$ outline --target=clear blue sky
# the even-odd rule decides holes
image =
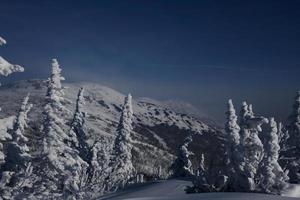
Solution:
[[[25,73],[14,75],[6,81],[30,78],[46,78],[49,73],[51,57],[57,57],[62,66],[65,77],[70,81],[94,81],[107,85],[124,92],[132,92],[134,96],[145,96],[161,99],[179,99],[191,102],[213,117],[221,121],[224,115],[227,98],[232,98],[237,108],[244,99],[254,104],[254,111],[265,116],[274,116],[281,120],[285,119],[291,110],[292,99],[296,91],[300,89],[300,1],[294,0],[253,0],[249,1],[237,0],[203,0],[199,1],[185,0],[180,1],[172,0],[124,0],[120,1],[82,0],[73,1],[53,0],[25,0],[0,0],[0,35],[7,40],[8,44],[0,49],[0,54],[11,62],[23,65],[26,69]]]

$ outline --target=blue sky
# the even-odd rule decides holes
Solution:
[[[283,121],[290,112],[294,94],[300,89],[300,38],[300,2],[296,0],[264,0],[256,1],[228,0],[224,1],[208,0],[196,1],[188,0],[184,1],[168,0],[155,1],[141,0],[105,1],[79,0],[74,1],[68,0],[29,0],[25,1],[1,0],[0,13],[1,34],[9,43],[0,50],[1,55],[10,61],[23,65],[26,69],[25,73],[18,74],[3,81],[8,81],[31,78],[45,78],[49,75],[51,57],[57,57],[63,69],[64,74],[68,81],[94,81],[110,86],[123,92],[130,92],[135,96],[145,96],[161,99],[177,99],[189,101],[214,118],[220,121],[224,118],[225,105],[228,98],[232,98],[238,108],[244,99],[252,103],[257,114],[274,117]]]

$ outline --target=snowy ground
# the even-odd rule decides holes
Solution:
[[[128,189],[129,190],[119,192],[115,194],[99,198],[97,200],[197,200],[201,199],[208,200],[253,200],[291,200],[300,199],[300,198],[285,197],[272,195],[259,194],[251,193],[213,193],[191,194],[185,194],[184,189],[186,186],[191,184],[190,182],[182,180],[167,180],[169,181],[164,181],[146,185]],[[290,191],[296,192],[297,187],[292,187]]]
[[[295,197],[298,199],[300,199],[300,184],[296,185],[290,185],[290,186],[285,193],[284,196]]]

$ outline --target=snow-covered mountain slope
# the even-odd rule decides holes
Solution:
[[[194,141],[191,145],[191,150],[196,153],[192,159],[196,169],[201,153],[204,153],[206,157],[206,163],[209,168],[210,175],[213,176],[221,169],[223,152],[222,142],[223,140],[221,132],[212,126],[208,125],[200,120],[187,114],[180,114],[167,107],[165,102],[143,99],[133,100],[134,122],[134,131],[133,135],[134,141],[134,150],[133,155],[134,163],[136,170],[149,176],[156,174],[157,167],[162,166],[163,172],[166,175],[177,149],[187,135],[193,133],[194,135]],[[84,97],[86,102],[85,109],[87,114],[86,123],[88,128],[89,144],[92,145],[97,141],[106,145],[109,152],[116,133],[116,127],[119,120],[122,104],[124,99],[124,95],[110,88],[94,83],[69,83],[65,85],[65,96],[70,101],[66,106],[71,111],[68,116],[71,119],[74,109],[76,96],[80,87],[85,87]],[[39,138],[42,107],[46,91],[46,87],[45,81],[37,80],[26,80],[7,85],[0,87],[0,99],[2,110],[0,117],[6,117],[15,114],[20,105],[22,99],[27,93],[31,93],[30,100],[35,106],[29,114],[30,122],[30,129],[27,134],[32,140],[32,149],[35,149],[36,142]]]
[[[158,101],[153,99],[147,98],[143,97],[145,98],[138,98],[138,101],[151,103],[174,111],[174,112],[188,115],[189,116],[196,118],[209,125],[213,127],[218,127],[221,125],[217,123],[211,118],[206,114],[200,111],[198,108],[191,104],[187,102],[179,100],[174,100]]]

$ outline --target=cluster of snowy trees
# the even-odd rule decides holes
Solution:
[[[295,183],[299,183],[300,173],[300,164],[299,160],[300,144],[300,92],[298,92],[295,101],[292,114],[290,117],[288,125],[284,127],[281,123],[277,123],[274,118],[255,117],[251,104],[249,105],[243,101],[239,116],[239,120],[236,112],[232,100],[228,100],[228,108],[226,113],[225,134],[226,140],[224,156],[224,172],[216,182],[212,183],[208,180],[203,163],[201,164],[197,174],[193,177],[194,186],[187,189],[187,192],[210,192],[214,191],[249,192],[260,192],[272,194],[280,194],[288,186],[288,182]],[[187,157],[190,153],[186,151],[185,156],[178,156],[182,163],[184,161],[183,157]],[[180,169],[186,169],[190,165],[186,164]]]
[[[34,149],[28,135],[28,115],[33,106],[30,102],[30,93],[23,100],[17,115],[0,120],[0,129],[5,131],[0,132],[0,199],[22,199],[26,198],[45,199],[89,199],[102,194],[115,191],[133,182],[142,183],[144,178],[142,174],[137,174],[132,161],[132,154],[133,144],[131,136],[133,129],[132,124],[133,114],[131,94],[125,97],[123,106],[116,132],[116,137],[111,149],[107,149],[100,140],[90,145],[87,134],[85,105],[84,88],[79,89],[74,112],[70,111],[66,105],[71,103],[64,97],[64,88],[61,83],[64,79],[58,61],[53,58],[51,68],[51,74],[48,80],[40,126],[37,142]],[[282,123],[277,123],[274,118],[267,118],[255,115],[251,104],[243,103],[238,117],[232,101],[228,100],[228,109],[226,113],[225,136],[224,169],[218,176],[217,180],[209,180],[206,170],[204,155],[202,153],[198,167],[193,169],[190,156],[195,155],[187,149],[192,141],[192,135],[187,136],[180,147],[176,158],[170,168],[173,177],[185,177],[193,179],[194,186],[188,188],[186,192],[208,192],[215,191],[250,192],[254,191],[275,194],[280,194],[287,185],[288,181],[292,183],[300,183],[300,93],[298,91],[289,121],[285,127]],[[0,75],[7,76],[15,72],[23,72],[24,68],[18,65],[11,64],[0,56]],[[160,165],[157,171],[157,179],[162,178]],[[6,41],[0,37],[0,46],[5,45]],[[72,115],[72,119],[67,118]]]
[[[101,141],[93,145],[89,145],[86,134],[84,104],[84,90],[82,87],[78,93],[73,119],[69,123],[67,116],[71,111],[66,108],[66,104],[70,103],[64,96],[64,88],[61,83],[64,79],[61,73],[61,69],[56,59],[53,59],[51,75],[47,82],[47,91],[45,97],[45,102],[42,115],[42,122],[40,130],[39,149],[31,150],[31,141],[28,139],[26,130],[28,127],[28,115],[33,105],[29,103],[29,93],[24,99],[16,117],[9,117],[10,123],[0,123],[6,131],[5,134],[1,133],[0,142],[0,199],[21,199],[25,198],[50,199],[88,199],[104,193],[114,191],[130,183],[136,174],[132,163],[132,156],[131,152],[132,148],[131,139],[133,110],[132,112],[132,98],[130,94],[126,97],[117,131],[112,153],[106,152],[100,152]],[[14,72],[20,72],[25,70],[22,67],[10,64],[0,56],[0,74],[6,76]],[[99,161],[98,155],[105,154],[106,159]],[[6,44],[6,41],[0,37],[0,45]]]
[[[230,191],[245,192],[258,191],[267,193],[278,194],[287,186],[288,177],[282,168],[279,164],[279,156],[280,150],[277,124],[273,118],[268,119],[263,117],[256,117],[253,112],[252,107],[245,102],[243,102],[240,114],[240,120],[237,124],[237,118],[233,104],[231,100],[229,100],[228,105],[226,128],[226,132],[228,140],[227,145],[227,163],[229,167],[227,175],[228,177],[228,190]],[[265,128],[263,129],[262,128],[263,123]]]

